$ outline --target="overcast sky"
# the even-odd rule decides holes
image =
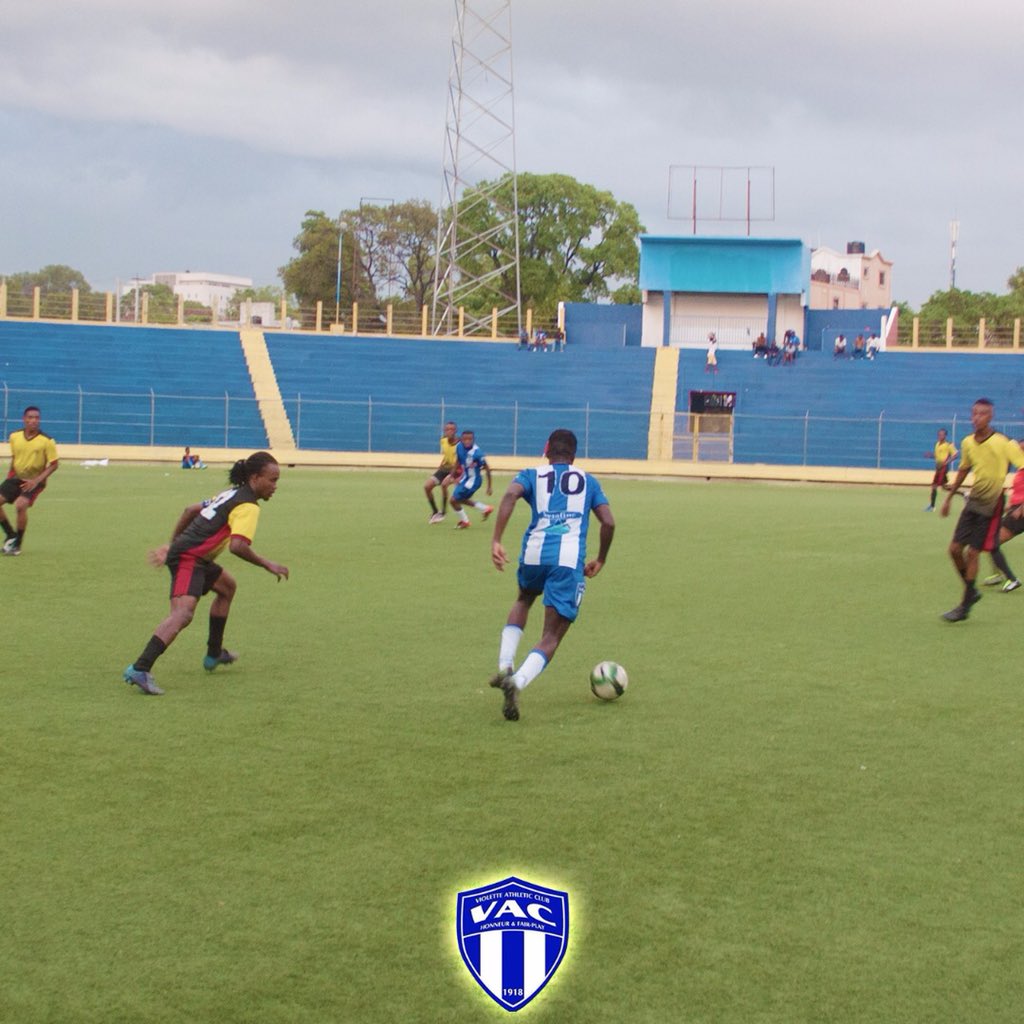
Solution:
[[[669,168],[675,164],[774,167],[774,221],[752,224],[752,233],[837,248],[858,239],[893,261],[894,298],[918,305],[950,282],[950,220],[960,221],[956,284],[964,289],[1005,293],[1007,277],[1024,262],[1024,207],[1021,202],[1024,5],[1016,0],[862,0],[857,5],[811,0],[633,0],[511,0],[518,170],[565,173],[633,204],[652,234],[690,234],[690,220],[669,218]],[[442,147],[456,5],[450,0],[300,0],[270,5],[243,0],[185,0],[159,5],[130,0],[0,0],[0,275],[62,262],[74,266],[99,290],[156,270],[207,270],[253,277],[257,284],[276,284],[306,209],[356,208],[363,197],[440,200]],[[743,234],[745,224],[701,221],[700,234]],[[755,214],[771,209],[763,178],[755,177]],[[474,10],[488,14],[503,7],[495,0],[470,0]],[[689,214],[685,197],[671,212]]]

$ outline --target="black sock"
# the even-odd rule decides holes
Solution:
[[[975,580],[971,579],[965,579],[965,586],[962,604],[966,605],[969,604],[973,596],[976,592]]]
[[[216,658],[222,653],[224,632],[227,620],[226,616],[218,616],[210,615],[209,620],[209,628],[207,652],[207,656]]]
[[[5,519],[0,523],[7,539],[13,539],[16,537],[16,533],[8,521]]]
[[[142,654],[135,660],[134,665],[135,669],[139,671],[146,672],[150,671],[154,663],[164,652],[168,647],[159,637],[154,634],[147,644]]]
[[[1008,580],[1016,579],[1015,575],[1002,552],[1001,548],[996,548],[990,553],[993,562]]]
[[[937,494],[937,489],[931,489],[931,495],[930,502],[931,506],[935,506]]]
[[[434,514],[438,514],[438,509],[434,498],[432,494],[428,494],[428,500]]]

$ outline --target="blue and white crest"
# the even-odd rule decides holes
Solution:
[[[567,949],[569,924],[568,893],[544,887],[510,876],[504,881],[458,893],[456,920],[457,939],[463,960],[475,979],[494,1000],[509,1011],[517,1011],[531,1001],[545,986],[561,963]]]

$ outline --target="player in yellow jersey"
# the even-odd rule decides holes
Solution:
[[[937,435],[937,439],[933,452],[925,452],[925,458],[934,458],[935,468],[931,485],[930,504],[925,507],[924,511],[933,511],[936,503],[937,492],[940,488],[944,488],[948,480],[948,474],[952,464],[959,454],[957,449],[947,438],[947,430],[939,429]]]
[[[54,439],[40,430],[41,413],[37,406],[28,406],[23,413],[23,428],[10,434],[12,458],[7,477],[0,486],[0,525],[6,537],[2,550],[4,555],[20,555],[23,538],[27,527],[28,511],[42,493],[48,479],[58,468],[58,454]],[[8,503],[14,505],[16,516],[16,528],[12,528],[2,506]]]
[[[441,461],[437,470],[425,481],[424,490],[432,511],[429,523],[434,524],[443,522],[447,510],[449,479],[456,466],[457,427],[454,421],[448,421],[444,426],[440,443]],[[438,510],[433,491],[436,486],[441,486],[442,500],[441,511]]]
[[[1004,488],[1009,465],[1024,468],[1024,451],[1017,442],[994,430],[991,425],[993,406],[988,398],[979,398],[972,407],[972,424],[975,432],[962,440],[960,468],[939,511],[942,517],[948,516],[952,499],[969,474],[973,472],[971,491],[956,525],[948,550],[956,568],[964,583],[962,602],[942,616],[948,621],[957,622],[967,619],[971,606],[982,598],[975,585],[980,551],[992,552],[997,548],[1004,503]]]

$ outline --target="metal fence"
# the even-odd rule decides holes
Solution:
[[[73,390],[42,390],[34,388],[11,387],[2,382],[2,415],[4,436],[21,426],[23,408],[30,404],[41,407],[44,431],[61,442],[85,444],[118,444],[148,446],[204,445],[222,447],[264,447],[267,441],[255,398],[222,393],[218,395],[180,395],[159,393],[152,389],[136,392],[88,391],[78,387]]]
[[[566,427],[578,434],[580,458],[646,459],[650,416],[649,409],[607,409],[588,404],[535,407],[516,402],[483,405],[447,400],[417,404],[380,401],[369,395],[365,400],[339,401],[295,396],[283,400],[299,450],[435,453],[443,424],[450,419],[474,430],[485,453],[538,458],[553,427]],[[10,387],[0,382],[4,436],[21,426],[22,409],[30,403],[42,407],[44,430],[63,443],[156,446],[264,447],[268,442],[255,399],[233,395],[174,395],[149,390],[137,392],[53,391]],[[728,429],[694,433],[689,414],[680,412],[676,417],[674,457],[681,461],[704,460],[810,466],[826,465],[894,469],[927,468],[937,429],[944,427],[955,442],[971,430],[969,420],[952,413],[947,419],[907,419],[882,413],[872,418],[801,416],[733,415]],[[994,423],[996,429],[1013,437],[1024,436],[1024,421]]]

